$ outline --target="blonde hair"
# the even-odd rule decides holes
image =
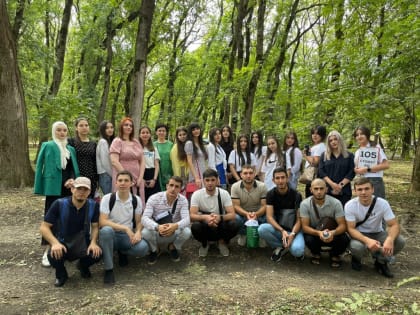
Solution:
[[[346,148],[347,147],[345,142],[343,138],[339,132],[335,130],[332,130],[328,135],[326,139],[327,139],[326,152],[325,150],[324,160],[330,160],[331,158],[332,152],[329,141],[330,137],[334,136],[337,138],[338,142],[338,154],[344,156],[342,157],[346,158],[350,155],[349,154]]]

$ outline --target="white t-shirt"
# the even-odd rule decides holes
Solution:
[[[222,163],[223,163],[224,168],[226,171],[227,163],[226,158],[226,154],[222,147],[219,145],[217,145],[217,150],[216,152],[216,148],[213,143],[210,142],[207,146],[208,158],[208,167],[217,171],[216,166]]]
[[[377,150],[371,150],[374,148],[372,148],[369,143],[365,148],[360,148],[355,152],[354,157],[355,168],[361,167],[365,167],[367,166],[372,167],[373,165],[377,165],[381,163],[385,160],[387,160],[387,158],[384,152],[380,146],[376,146],[375,149]],[[377,155],[376,163],[373,164],[371,163],[365,165],[361,156],[361,155],[363,151],[373,151],[378,154]],[[362,175],[362,176],[367,177],[383,177],[383,170],[376,172],[368,172]],[[368,150],[363,150],[366,148]]]
[[[218,197],[219,192],[220,194],[222,207],[226,208],[227,207],[232,206],[232,202],[231,198],[229,194],[226,190],[218,188],[214,195],[210,195],[207,193],[205,187],[196,191],[192,194],[191,201],[191,207],[194,206],[198,207],[199,211],[201,210],[207,212],[215,213],[216,214],[220,214],[219,210]]]
[[[116,198],[114,206],[110,213],[109,205],[111,193],[105,195],[102,199],[100,205],[100,213],[107,214],[109,215],[109,219],[114,222],[128,227],[133,228],[132,224],[133,214],[132,198],[134,197],[137,198],[137,207],[135,210],[136,215],[142,215],[142,203],[139,197],[131,194],[129,198],[124,202],[121,201],[119,197],[118,192],[116,192]]]
[[[241,172],[242,168],[242,167],[239,156],[236,150],[232,150],[229,156],[228,162],[229,166],[230,164],[234,165],[237,172]],[[251,162],[251,166],[255,167],[255,169],[257,165],[255,155],[252,153],[250,153]]]
[[[302,161],[302,153],[300,149],[296,147],[294,149],[294,156],[293,167],[292,165],[291,156],[291,152],[293,148],[294,147],[290,147],[286,152],[286,169],[288,170],[290,169],[292,174],[295,174],[299,172],[300,170],[301,165]]]
[[[258,149],[259,148],[255,148],[253,152],[256,159],[256,169],[257,173],[262,170],[261,169],[267,152],[267,146],[262,146],[261,150],[261,154],[258,158],[256,152]]]
[[[376,201],[375,205],[368,219],[364,223],[357,227],[360,232],[369,233],[375,233],[383,231],[382,220],[388,221],[394,219],[395,216],[388,202],[382,198],[378,197]],[[344,208],[346,221],[353,222],[359,222],[363,221],[370,206],[365,206],[360,203],[358,196],[346,203]]]
[[[155,163],[154,165],[155,159],[160,160],[159,152],[158,152],[157,148],[154,148],[154,151],[149,151],[147,147],[144,147],[143,150],[145,162],[145,168],[155,168]]]
[[[266,186],[268,191],[269,191],[276,186],[275,185],[273,181],[273,172],[275,168],[279,166],[279,163],[278,158],[276,153],[271,153],[264,162],[262,166],[261,172],[264,173],[264,183]]]
[[[324,142],[322,142],[318,144],[311,147],[310,152],[311,154],[309,155],[313,156],[320,157],[322,153],[323,153],[326,151],[326,147]],[[309,167],[310,165],[308,161],[306,161],[305,166],[305,168]]]

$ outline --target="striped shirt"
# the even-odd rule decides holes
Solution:
[[[149,197],[142,218],[142,223],[144,227],[151,230],[155,230],[158,226],[156,222],[155,218],[160,217],[166,212],[171,213],[173,204],[169,205],[167,200],[166,191],[156,193]],[[190,226],[190,219],[187,199],[182,195],[178,194],[177,203],[175,211],[173,215],[173,222],[178,224],[178,228],[182,229]]]

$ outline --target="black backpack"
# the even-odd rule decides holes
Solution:
[[[132,199],[133,215],[132,221],[133,225],[133,229],[137,228],[136,227],[135,214],[135,209],[137,208],[138,200],[137,202],[137,197],[134,195],[132,195]],[[109,201],[109,211],[111,212],[115,204],[116,200],[116,192],[112,192]]]

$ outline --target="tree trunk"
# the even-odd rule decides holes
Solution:
[[[140,18],[136,42],[136,50],[135,54],[133,78],[130,113],[134,123],[136,135],[137,136],[139,127],[141,122],[141,116],[143,108],[145,89],[145,84],[147,61],[148,48],[155,6],[155,0],[143,0],[140,9]]]
[[[104,73],[104,85],[102,94],[100,107],[98,113],[97,120],[98,126],[104,120],[110,88],[111,76],[110,74],[111,70],[113,55],[112,45],[113,35],[116,32],[113,32],[112,24],[114,15],[112,11],[107,17],[106,30],[107,34],[106,38],[105,43],[107,54]]]
[[[15,40],[16,48],[18,45],[20,34],[20,30],[22,26],[25,7],[25,0],[18,0],[17,3],[16,13],[15,15],[13,27],[13,30],[12,30]]]
[[[29,157],[28,138],[26,110],[22,84],[17,63],[17,56],[15,42],[15,38],[12,31],[6,6],[5,0],[0,0],[0,66],[0,100],[0,110],[1,114],[0,119],[0,124],[5,132],[0,133],[0,189],[9,188],[19,188],[33,184],[33,171],[30,165]]]
[[[411,183],[410,191],[420,193],[420,147],[418,144],[417,146],[416,153],[413,166],[413,172],[412,176]],[[420,133],[420,125],[419,127],[419,135]]]

